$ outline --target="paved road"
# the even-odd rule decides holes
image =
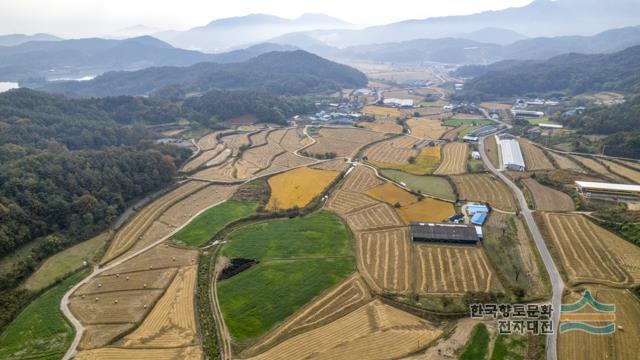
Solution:
[[[555,332],[547,337],[547,360],[557,360],[557,347],[558,329],[562,296],[564,285],[563,281],[548,250],[538,227],[535,222],[524,195],[520,188],[502,173],[497,170],[489,160],[485,152],[484,142],[485,138],[481,138],[479,143],[481,155],[486,167],[494,174],[506,183],[512,190],[518,200],[521,213],[529,228],[537,248],[540,254],[550,279],[552,287],[552,305],[554,310],[552,317]]]

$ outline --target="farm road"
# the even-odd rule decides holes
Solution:
[[[486,154],[484,144],[485,136],[479,142],[480,152],[486,167],[510,187],[515,195],[520,205],[521,213],[527,224],[540,254],[550,279],[552,286],[552,299],[553,313],[552,317],[554,329],[553,334],[547,337],[547,360],[557,360],[557,349],[558,329],[560,314],[560,310],[564,285],[563,281],[546,245],[539,229],[533,218],[532,212],[529,208],[523,192],[519,189],[517,185],[494,167]]]

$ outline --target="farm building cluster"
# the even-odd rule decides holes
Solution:
[[[623,200],[627,199],[636,201],[640,200],[640,185],[620,184],[599,182],[579,181],[575,181],[576,187],[580,194],[589,198],[598,198],[619,200]]]
[[[503,169],[510,171],[525,171],[526,167],[520,146],[517,140],[514,136],[507,134],[503,134],[498,137],[499,139],[499,145]]]
[[[410,225],[411,237],[413,241],[432,242],[455,243],[472,244],[476,244],[483,239],[483,234],[481,226],[462,224],[412,222]]]

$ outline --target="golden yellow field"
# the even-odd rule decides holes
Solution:
[[[406,121],[411,130],[411,135],[419,138],[426,139],[439,139],[449,128],[442,125],[442,121],[438,120],[422,118],[412,118]]]
[[[403,117],[403,113],[396,108],[371,105],[370,106],[366,106],[361,110],[365,114],[375,116],[375,117],[392,118],[394,119],[399,117]]]
[[[418,155],[412,163],[390,163],[386,162],[368,161],[373,165],[379,168],[388,169],[394,169],[399,170],[416,175],[423,175],[432,173],[439,163],[441,158],[440,150],[440,146],[435,146],[431,147],[423,147]]]
[[[340,174],[337,171],[314,169],[306,167],[301,167],[269,178],[268,182],[271,188],[271,196],[267,208],[271,210],[283,210],[297,207],[301,208],[307,205],[317,196],[322,193],[327,186]]]
[[[424,198],[424,199],[409,205],[403,206],[396,210],[405,223],[408,224],[412,221],[440,222],[445,220],[456,213],[452,203],[430,198]]]
[[[502,181],[488,174],[470,174],[468,175],[452,176],[451,178],[455,184],[461,200],[465,200],[487,202],[492,206],[505,211],[514,211],[517,209],[516,202],[511,192]]]
[[[467,169],[468,147],[467,143],[454,142],[446,144],[443,148],[443,160],[434,173],[438,175],[453,175],[466,173]]]
[[[638,324],[640,320],[640,301],[627,289],[616,289],[599,286],[589,286],[584,288],[589,290],[595,299],[602,303],[615,305],[615,319],[616,331],[611,335],[591,334],[580,331],[571,331],[560,334],[558,342],[558,351],[559,359],[576,360],[588,360],[593,359],[595,354],[602,359],[615,359],[628,360],[637,359],[640,352],[640,328]],[[564,298],[564,303],[574,303],[580,299],[581,293],[573,292]],[[591,312],[592,308],[588,306],[580,312]],[[596,323],[593,325],[606,325]]]
[[[361,122],[357,124],[360,126],[376,132],[387,133],[391,133],[400,134],[403,130],[402,125],[398,124],[395,119],[389,118],[379,118],[372,122]]]
[[[377,299],[326,325],[296,336],[279,344],[271,349],[251,359],[275,360],[280,359],[284,360],[312,358],[354,360],[359,359],[377,360],[400,358],[409,354],[427,345],[439,337],[443,332],[427,321],[384,304]]]
[[[460,245],[418,244],[415,253],[418,268],[417,272],[416,287],[419,293],[434,295],[446,295],[457,294],[461,295],[467,292],[488,292],[501,290],[502,286],[490,267],[488,260],[481,247]]]
[[[174,348],[142,349],[110,348],[110,347],[91,350],[87,350],[79,352],[74,359],[79,360],[121,360],[125,359],[148,360],[178,360],[189,359],[198,360],[203,358],[202,349],[198,346],[191,346],[190,347]]]
[[[375,187],[367,191],[367,194],[373,198],[380,201],[385,202],[391,205],[399,204],[402,206],[409,205],[417,202],[417,197],[408,192],[389,182],[380,185]]]
[[[616,286],[633,284],[635,282],[640,282],[640,278],[635,280],[631,274],[640,274],[640,248],[635,247],[613,234],[593,224],[582,215],[572,214],[543,213],[539,216],[542,218],[543,228],[548,235],[544,238],[549,244],[555,256],[559,260],[570,283],[580,283],[585,282],[607,284]]]
[[[411,261],[411,253],[412,247],[407,228],[399,228],[357,233],[356,241],[358,268],[372,288],[377,292],[407,293],[411,291],[412,278]]]

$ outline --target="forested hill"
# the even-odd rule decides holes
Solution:
[[[480,75],[466,82],[463,93],[458,97],[474,100],[479,100],[533,94],[543,94],[553,92],[562,92],[570,94],[577,94],[593,91],[615,91],[631,93],[640,93],[640,46],[635,46],[613,54],[597,55],[569,54],[555,57],[546,61],[539,62],[531,61],[517,61],[501,62],[484,67],[462,68],[458,74],[469,75],[474,72]]]
[[[206,92],[213,89],[234,90],[252,90],[284,95],[332,91],[344,88],[353,88],[365,86],[367,82],[366,76],[356,69],[330,61],[304,51],[296,51],[267,53],[240,63],[219,64],[215,63],[201,63],[186,67],[154,67],[132,72],[109,72],[90,81],[54,83],[48,85],[43,89],[48,91],[73,93],[80,96],[145,95],[164,91],[167,87],[185,92]]]

